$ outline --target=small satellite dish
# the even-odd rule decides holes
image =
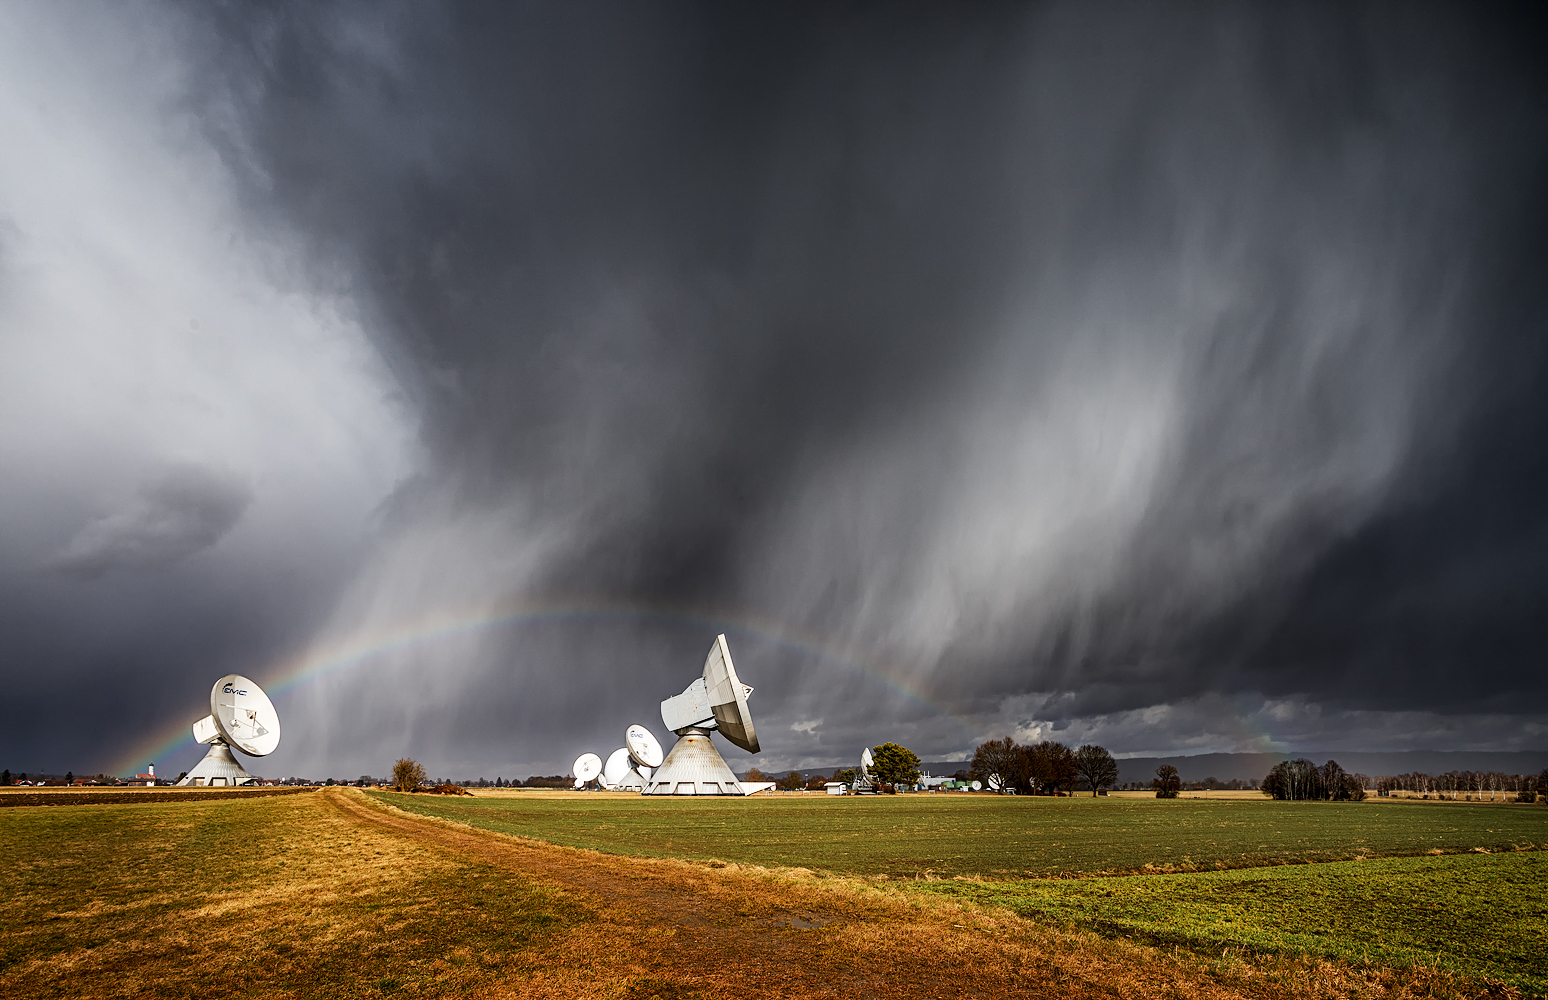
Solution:
[[[620,785],[632,769],[632,762],[630,758],[630,751],[626,748],[620,748],[610,755],[603,769],[603,781],[606,786],[615,786]]]
[[[630,725],[626,733],[626,743],[630,757],[639,768],[654,768],[660,766],[664,756],[661,746],[650,731],[640,724]]]
[[[574,781],[574,788],[578,790],[583,788],[586,783],[586,780],[578,777]]]
[[[982,790],[983,785],[980,781],[974,780],[971,785],[972,791],[978,791]]]
[[[998,773],[989,775],[987,780],[988,786],[991,790],[998,791],[1002,789],[1003,785],[1003,779]]]
[[[874,764],[872,752],[868,746],[862,749],[859,766],[852,783],[853,791],[857,794],[867,794],[875,792],[876,784],[871,769]]]
[[[627,791],[645,791],[655,767],[662,763],[663,757],[661,747],[649,730],[639,724],[629,726],[626,732],[626,747],[617,751],[610,757],[604,770],[604,779],[611,787]]]
[[[597,778],[602,773],[603,763],[600,757],[594,753],[585,753],[577,758],[573,766],[573,771],[578,782],[583,785]]]

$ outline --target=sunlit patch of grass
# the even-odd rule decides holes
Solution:
[[[1317,955],[1357,962],[1399,966],[1434,965],[1467,975],[1498,980],[1538,993],[1548,991],[1548,892],[1548,852],[1381,859],[1227,871],[1067,880],[947,881],[912,884],[916,890],[1010,908],[1017,913],[1106,930],[1160,943],[1178,943],[1215,952],[1227,947]]]
[[[1548,810],[1516,805],[1435,807],[1425,803],[1297,803],[1266,800],[1138,800],[991,796],[967,794],[726,799],[482,792],[473,798],[372,793],[400,808],[510,834],[610,852],[729,861],[893,878],[1032,877],[1110,874],[1149,871],[1193,871],[1380,856],[1548,848]]]
[[[1548,918],[1541,889],[1548,866],[1548,812],[1510,806],[1441,808],[1385,803],[1284,803],[1265,800],[1123,801],[951,796],[885,797],[836,801],[823,797],[716,801],[511,793],[455,801],[397,794],[377,797],[405,809],[503,832],[620,853],[684,858],[711,867],[756,872],[766,865],[793,882],[831,878],[863,897],[870,885],[1007,907],[1033,918],[1217,956],[1251,954],[1284,956],[1287,988],[1306,967],[1295,962],[1353,962],[1357,967],[1427,969],[1540,989],[1548,985],[1530,955],[1548,952]],[[843,932],[856,940],[897,934],[885,922]]]
[[[473,984],[530,968],[533,950],[554,932],[590,917],[561,893],[539,888],[513,874],[417,847],[410,842],[349,825],[313,796],[176,804],[16,808],[0,811],[0,899],[0,996],[154,995],[177,996],[230,995],[233,984],[268,995],[375,996],[390,991]]]

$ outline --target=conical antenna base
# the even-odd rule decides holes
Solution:
[[[642,794],[651,795],[745,795],[740,784],[713,744],[707,730],[695,726],[683,731],[659,768],[654,771]]]
[[[233,786],[243,784],[255,780],[235,758],[230,747],[222,741],[215,741],[205,757],[179,782],[177,786]]]

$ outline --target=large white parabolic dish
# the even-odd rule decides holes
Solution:
[[[265,756],[276,750],[281,734],[277,713],[269,698],[256,683],[241,675],[229,674],[216,682],[211,691],[211,715],[221,738],[231,746],[251,756]]]
[[[761,750],[746,699],[754,689],[741,683],[731,658],[725,635],[717,635],[700,675],[681,693],[661,702],[662,719],[667,729],[680,737],[648,780],[643,793],[649,795],[744,795],[744,790],[709,737],[717,728],[731,743],[753,754]],[[631,753],[636,752],[631,728]]]
[[[719,730],[730,742],[750,753],[761,752],[747,700],[753,689],[741,683],[736,673],[724,634],[719,634],[708,655],[702,672],[710,706]]]

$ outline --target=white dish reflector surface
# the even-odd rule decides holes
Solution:
[[[741,683],[736,673],[725,635],[721,634],[716,639],[707,657],[703,672],[703,678],[710,706],[721,734],[735,745],[751,753],[759,752],[760,748],[747,700],[753,689]]]
[[[576,759],[573,766],[573,772],[577,780],[583,784],[596,778],[602,773],[603,763],[600,757],[594,753],[585,753]]]
[[[211,691],[211,715],[221,738],[233,747],[253,756],[264,756],[275,751],[280,739],[280,726],[276,711],[268,697],[256,683],[241,675],[229,674],[216,682]]]
[[[661,765],[664,755],[661,746],[651,732],[641,725],[636,724],[629,727],[626,733],[626,744],[634,762],[642,768],[653,768]]]

